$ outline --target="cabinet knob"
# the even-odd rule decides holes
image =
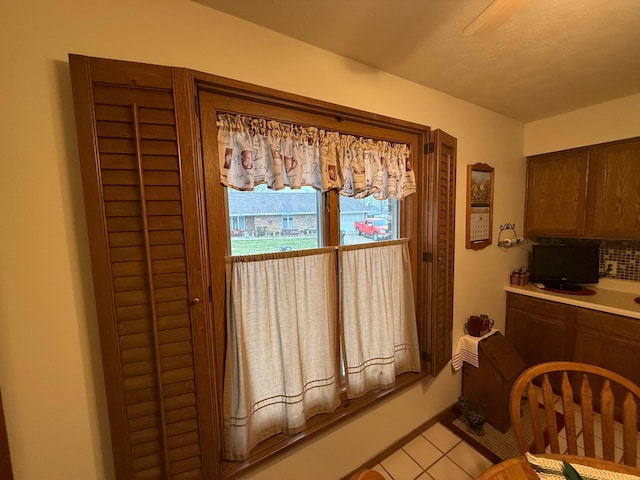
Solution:
[[[201,300],[197,297],[196,297],[192,299],[191,304],[194,305],[198,304],[200,301]]]

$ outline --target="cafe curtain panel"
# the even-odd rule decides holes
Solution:
[[[380,245],[339,247],[341,275],[341,316],[344,363],[348,398],[357,398],[371,390],[388,388],[394,385],[396,375],[411,371],[419,372],[421,368],[420,361],[410,264],[407,240],[400,240]]]
[[[245,460],[251,448],[264,439],[279,433],[294,434],[304,429],[306,419],[321,413],[329,413],[339,406],[339,385],[336,350],[337,340],[337,273],[335,247],[306,251],[227,258],[228,332],[224,393],[225,458],[229,460]]]
[[[311,186],[322,191],[337,189],[340,194],[359,198],[371,195],[380,200],[388,198],[401,199],[416,192],[415,178],[408,145],[357,137],[306,126],[301,126],[238,115],[220,114],[218,118],[218,143],[221,183],[240,190],[253,190],[256,184],[266,184],[270,189],[280,190],[286,186],[295,189],[305,186]]]

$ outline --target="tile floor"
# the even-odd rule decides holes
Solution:
[[[374,467],[379,472],[388,480],[468,480],[473,479],[490,467],[492,463],[467,443],[444,426],[438,423],[429,428]],[[620,462],[622,455],[622,436],[621,425],[616,422],[615,428],[616,460]],[[599,415],[595,414],[595,437],[600,437],[600,430]],[[566,448],[566,438],[563,434],[564,430],[559,434],[562,447]],[[583,453],[581,432],[578,437],[578,445],[579,453]],[[601,446],[596,444],[596,457],[601,458]],[[640,466],[640,434],[638,434],[638,462]],[[561,412],[560,398],[556,396],[556,409]],[[581,430],[580,416],[576,413],[576,423]]]
[[[460,438],[445,427],[439,423],[432,426],[375,466],[374,469],[381,473],[387,480],[471,480],[490,467],[492,463]]]

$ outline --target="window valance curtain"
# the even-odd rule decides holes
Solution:
[[[415,176],[412,168],[410,147],[406,145],[359,137],[321,129],[238,115],[220,114],[218,118],[218,143],[221,183],[227,186],[242,190],[253,190],[256,184],[265,184],[270,188],[278,190],[288,186],[295,189],[304,186],[311,186],[322,191],[337,189],[340,194],[360,198],[371,195],[380,200],[388,198],[401,199],[416,192]]]

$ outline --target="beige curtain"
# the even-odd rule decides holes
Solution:
[[[388,198],[401,199],[416,192],[416,184],[408,145],[351,136],[312,127],[300,126],[237,115],[219,114],[218,119],[218,143],[221,181],[224,185],[243,190],[252,190],[256,184],[266,184],[270,188],[278,190],[288,186],[295,189],[305,185],[324,191],[336,188],[344,196],[364,197],[371,195],[380,200]]]
[[[337,273],[335,247],[307,251],[227,258],[228,335],[224,385],[225,458],[229,460],[245,460],[252,447],[264,439],[279,433],[295,434],[305,428],[305,420],[317,414],[332,412],[339,404],[339,383],[336,357],[337,333]]]
[[[411,371],[420,372],[420,362],[411,273],[407,240],[400,240],[379,245],[339,247],[341,275],[341,316],[343,357],[348,398],[357,398],[371,390],[388,388],[394,385],[396,375]]]

